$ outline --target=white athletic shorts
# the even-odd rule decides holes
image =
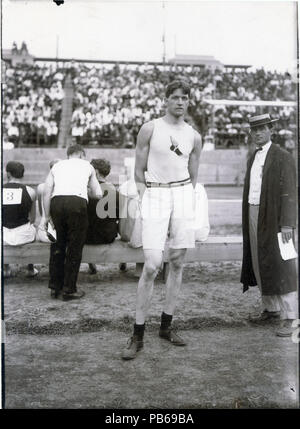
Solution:
[[[34,226],[35,225],[28,223],[15,228],[10,229],[5,227],[3,227],[3,244],[5,245],[9,245],[14,246],[26,244],[35,241],[36,231],[36,230]]]
[[[148,187],[145,191],[142,200],[141,208],[142,224],[142,239],[143,249],[155,249],[164,250],[166,240],[169,236],[169,248],[178,249],[195,248],[195,231],[194,227],[195,217],[195,192],[191,183],[184,186],[172,187],[167,188],[163,187]]]

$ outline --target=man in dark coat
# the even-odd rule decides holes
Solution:
[[[278,241],[278,233],[281,233],[283,243],[287,243],[293,237],[296,224],[296,171],[293,157],[286,151],[271,142],[272,124],[275,120],[271,120],[268,114],[251,117],[249,121],[251,136],[257,148],[248,161],[244,185],[243,202],[243,259],[241,279],[245,291],[251,286],[258,285],[261,293],[263,312],[258,318],[250,319],[256,322],[274,321],[280,317],[282,319],[280,329],[275,333],[279,336],[290,336],[292,332],[292,321],[297,318],[297,279],[295,259],[283,260],[280,251]]]

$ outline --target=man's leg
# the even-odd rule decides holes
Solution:
[[[176,334],[171,330],[171,324],[182,282],[182,277],[184,257],[187,249],[169,249],[169,273],[166,285],[166,293],[165,302],[161,319],[161,323],[159,335],[163,338],[169,340],[172,344],[180,346],[184,346],[185,342]]]
[[[174,311],[176,306],[182,282],[182,276],[184,259],[187,248],[195,248],[194,213],[194,206],[195,198],[193,186],[191,184],[183,187],[177,187],[172,189],[172,195],[173,209],[169,227],[169,273],[167,278],[165,303],[163,308],[163,312],[161,316],[161,324],[159,334],[160,337],[165,339],[178,346],[184,346],[185,342],[171,329],[171,325]]]
[[[148,249],[144,251],[145,262],[142,273],[138,284],[137,293],[136,316],[136,324],[143,325],[145,321],[147,314],[148,309],[150,305],[153,289],[154,281],[158,273],[161,264],[163,252],[160,250],[148,250]]]
[[[163,252],[167,236],[172,207],[169,189],[162,189],[155,188],[146,190],[143,196],[141,211],[142,221],[142,241],[144,252],[144,264],[141,276],[139,280],[137,291],[136,312],[136,321],[133,334],[129,341],[128,346],[123,353],[122,358],[127,360],[135,357],[137,352],[143,347],[143,338],[145,327],[145,321],[152,296],[154,280],[157,275],[161,265],[163,256]]]
[[[177,298],[179,294],[182,282],[183,263],[186,251],[186,249],[169,249],[169,273],[166,285],[166,295],[164,308],[164,312],[168,314],[173,315],[177,302]]]
[[[278,295],[278,299],[281,310],[281,325],[279,329],[276,333],[277,336],[284,337],[291,337],[293,330],[292,324],[295,319],[298,319],[298,296],[296,291],[281,295]]]
[[[65,262],[66,242],[66,235],[64,230],[60,234],[55,227],[57,234],[57,242],[51,243],[50,248],[49,273],[49,288],[54,292],[50,295],[56,298],[61,291],[62,291],[64,279],[64,266]]]
[[[85,243],[88,224],[87,209],[86,203],[84,199],[75,197],[68,197],[68,211],[66,223],[67,223],[67,246],[65,264],[63,294],[64,300],[78,298],[84,295],[84,294],[72,297],[70,295],[76,294],[77,290],[77,284],[76,286],[79,271],[82,257],[82,251]],[[69,297],[65,296],[69,294]]]
[[[63,203],[61,197],[54,197],[51,202],[50,212],[51,216],[57,235],[57,240],[55,243],[51,243],[50,249],[49,272],[49,286],[48,286],[51,290],[51,295],[53,298],[57,298],[63,287],[64,275],[64,270],[65,256],[67,236],[66,235],[66,227],[64,221]]]
[[[133,336],[130,339],[127,347],[122,354],[122,358],[126,360],[133,359],[138,351],[143,347],[143,339],[145,327],[145,321],[150,304],[153,290],[154,281],[161,265],[163,251],[158,249],[152,250],[144,249],[144,255],[145,261],[142,273],[138,283],[136,306],[136,320],[134,326]]]
[[[263,295],[262,290],[258,256],[257,243],[257,232],[258,220],[259,206],[255,206],[249,205],[249,232],[252,262],[253,269],[256,279],[261,295],[262,302],[262,306],[263,314],[258,318],[253,318],[253,321],[259,321],[264,318],[269,319],[279,318],[279,313],[280,309],[278,301],[276,296],[270,295]]]

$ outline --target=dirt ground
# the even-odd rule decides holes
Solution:
[[[261,327],[251,325],[248,320],[249,313],[260,312],[258,289],[253,287],[244,295],[239,281],[241,262],[221,262],[217,263],[193,263],[185,265],[182,290],[173,324],[187,341],[187,347],[177,348],[157,336],[164,295],[164,283],[160,279],[156,283],[146,329],[144,348],[133,361],[121,361],[121,353],[131,332],[134,319],[137,281],[134,264],[128,264],[127,272],[121,273],[116,264],[98,265],[99,273],[89,276],[87,264],[82,264],[78,285],[85,290],[87,296],[76,302],[63,302],[59,300],[51,300],[47,286],[49,269],[45,266],[38,266],[40,273],[35,279],[26,279],[24,267],[15,267],[16,275],[4,283],[6,333],[5,350],[5,408],[109,408],[118,409],[129,408],[162,409],[206,408],[296,408],[298,404],[298,346],[289,339],[275,337],[276,326],[268,325]]]
[[[79,302],[51,300],[48,287],[48,266],[37,266],[41,273],[34,279],[25,278],[25,267],[14,266],[15,276],[4,283],[4,296],[6,331],[5,350],[5,408],[10,409],[156,409],[181,409],[298,408],[298,346],[289,339],[275,337],[276,326],[268,325],[261,327],[251,325],[248,320],[249,313],[260,312],[260,301],[257,288],[251,288],[245,295],[239,282],[241,262],[230,262],[185,264],[183,276],[183,286],[174,319],[174,325],[187,342],[187,347],[175,347],[157,336],[164,297],[164,283],[160,277],[156,282],[145,333],[144,348],[133,361],[122,361],[121,352],[131,334],[134,320],[137,281],[134,264],[128,264],[128,270],[122,274],[116,264],[98,265],[98,274],[89,276],[87,264],[82,264],[78,284],[87,294]],[[211,200],[210,205],[211,235],[241,235],[241,202],[230,201],[226,204]],[[241,188],[206,188],[210,199],[237,199],[241,198]]]

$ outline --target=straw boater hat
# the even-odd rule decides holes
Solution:
[[[271,119],[269,114],[261,114],[263,115],[254,116],[249,118],[249,124],[250,128],[252,128],[263,125],[270,124],[271,124],[278,121],[278,119]]]

